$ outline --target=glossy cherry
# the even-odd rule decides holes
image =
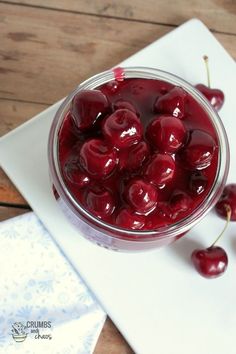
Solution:
[[[228,257],[226,251],[221,247],[215,245],[224,233],[227,227],[231,217],[231,210],[229,206],[225,205],[225,211],[227,215],[227,221],[225,226],[220,234],[211,246],[205,249],[197,249],[193,251],[191,257],[193,264],[198,272],[204,277],[209,278],[215,278],[223,274],[227,268],[228,264]]]
[[[135,211],[140,214],[144,214],[144,215],[148,213],[155,208],[157,202],[158,196],[157,189],[151,184],[141,179],[134,179],[129,182],[129,183],[125,189],[124,194],[125,198],[130,206]]]
[[[82,146],[80,152],[80,163],[84,170],[88,172],[92,177],[96,178],[100,178],[108,176],[115,168],[117,164],[117,155],[116,151],[106,144],[103,140],[99,139],[88,139]]]
[[[193,196],[197,196],[201,194],[205,191],[208,182],[206,177],[205,176],[202,171],[193,171],[190,176],[189,179],[189,188],[190,192]]]
[[[123,99],[120,99],[116,101],[113,105],[113,110],[115,111],[121,109],[127,109],[136,114],[137,114],[137,111],[132,103],[128,101]]]
[[[218,246],[212,246],[206,249],[196,249],[192,254],[191,258],[194,265],[196,269],[203,277],[210,278],[214,278],[219,276],[223,273],[224,273],[227,267],[228,263],[228,259],[227,254],[224,249]]]
[[[236,221],[236,184],[230,184],[225,187],[221,197],[215,207],[218,214],[223,217],[227,217],[227,210],[226,206],[230,207],[231,209],[231,221]]]
[[[208,100],[214,108],[218,111],[223,106],[224,100],[224,94],[222,90],[210,87],[210,74],[208,61],[208,57],[205,55],[203,57],[205,64],[207,73],[208,85],[209,86],[207,86],[203,84],[197,84],[196,87]]]
[[[220,110],[224,103],[224,92],[219,89],[214,89],[207,86],[203,84],[197,84],[196,87],[207,99],[211,104],[217,111]]]
[[[185,114],[185,103],[187,94],[186,93],[181,87],[175,87],[172,89],[167,93],[162,96],[158,97],[154,105],[154,111],[157,112],[169,114],[177,118],[183,119]]]
[[[184,212],[192,210],[190,209],[191,207],[192,201],[190,197],[186,192],[179,190],[175,190],[172,194],[172,195],[169,202],[171,214],[171,219],[176,219],[179,215],[180,214]]]
[[[115,202],[111,192],[106,189],[102,187],[98,187],[94,188],[89,188],[85,198],[85,202],[88,210],[90,211],[98,217],[101,218],[106,218],[106,217],[111,215],[113,212],[115,208]]]
[[[173,153],[177,151],[183,144],[185,140],[186,132],[185,126],[181,120],[169,115],[163,115],[158,117],[157,117],[150,122],[147,128],[146,133],[148,141],[150,141],[154,147],[158,149],[159,151],[169,153]]]
[[[101,91],[97,90],[83,90],[76,94],[73,99],[71,105],[71,113],[73,117],[75,124],[80,130],[84,130],[92,127],[96,120],[105,114],[109,111],[109,104],[107,99],[105,95]]]
[[[145,224],[145,216],[134,213],[131,209],[124,208],[120,210],[120,211],[116,217],[116,224],[121,227],[127,229],[139,230],[143,228]]]
[[[148,157],[150,153],[150,149],[148,144],[144,141],[140,141],[139,143],[132,146],[128,149],[126,149],[120,150],[118,154],[119,158],[119,163],[120,169],[122,169],[130,171],[134,171],[142,167],[143,163],[145,162]]]
[[[175,162],[172,156],[166,154],[156,153],[158,154],[154,154],[152,159],[147,166],[145,170],[145,175],[148,181],[151,183],[160,187],[164,187],[167,184],[173,179],[175,171]]]
[[[73,161],[68,161],[65,165],[63,170],[65,178],[71,183],[75,185],[79,188],[82,188],[88,185],[90,181],[89,175],[82,171],[79,165],[79,161],[77,160],[71,160]]]
[[[216,148],[216,144],[214,140],[211,135],[206,132],[202,130],[195,129],[190,131],[188,140],[185,146],[181,152],[181,157],[187,168],[192,169],[197,169],[201,170],[209,166],[213,157]]]
[[[142,126],[140,121],[136,114],[131,111],[127,109],[119,109],[109,116],[104,120],[102,130],[103,134],[106,139],[110,144],[118,149],[127,148],[137,143],[141,140],[142,134]]]

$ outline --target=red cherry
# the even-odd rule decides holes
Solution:
[[[193,196],[197,196],[203,193],[205,190],[208,182],[206,177],[205,177],[201,171],[193,171],[189,178],[189,189],[191,193]]]
[[[223,105],[224,101],[224,92],[219,89],[214,89],[204,85],[205,84],[197,84],[196,87],[207,99],[211,104],[217,111],[220,110]]]
[[[90,179],[88,175],[82,171],[79,165],[79,161],[78,160],[74,160],[70,161],[70,160],[65,164],[63,172],[65,177],[67,180],[69,182],[75,185],[80,188],[82,188],[88,185],[90,181]]]
[[[154,186],[147,182],[141,179],[135,179],[131,181],[130,182],[125,189],[124,194],[125,198],[130,206],[138,213],[141,214],[146,214],[153,210],[155,208],[157,201],[158,194],[156,189]]]
[[[89,174],[95,178],[100,178],[108,176],[112,172],[116,166],[117,162],[117,154],[115,150],[108,146],[105,142],[100,139],[89,139],[82,145],[80,153],[80,164]]]
[[[75,122],[75,124],[78,128],[82,130],[86,129],[91,128],[97,119],[103,115],[105,115],[109,110],[109,106],[108,101],[105,95],[101,91],[97,90],[85,90],[77,93],[74,97],[71,104],[71,113]]]
[[[223,273],[224,273],[227,267],[228,263],[228,258],[226,253],[223,248],[222,248],[218,246],[212,246],[206,249],[198,249],[193,252],[191,256],[192,261],[196,269],[203,277],[210,278],[214,278],[219,276]]]
[[[190,213],[192,202],[191,198],[184,192],[180,190],[175,190],[172,194],[170,201],[171,219],[175,219],[182,213],[188,211],[189,215]]]
[[[217,89],[212,89],[210,86],[210,73],[208,61],[209,60],[208,56],[204,55],[203,58],[205,64],[207,75],[208,86],[201,84],[196,85],[196,87],[208,100],[211,104],[216,110],[220,110],[224,102],[224,94],[221,90]]]
[[[221,197],[216,205],[216,210],[219,215],[225,217],[227,217],[227,207],[230,207],[231,211],[231,221],[236,221],[236,184],[228,184],[224,189],[223,193]]]
[[[141,140],[142,134],[142,126],[140,121],[136,114],[127,109],[121,109],[116,111],[105,119],[103,123],[102,131],[105,137],[110,144],[118,149],[125,148],[129,147],[137,143]]]
[[[149,147],[145,141],[142,141],[132,146],[128,149],[124,149],[119,151],[119,163],[120,169],[124,169],[132,171],[134,171],[141,167],[142,165],[149,155],[150,152]]]
[[[209,166],[213,157],[216,148],[216,144],[214,140],[211,135],[204,131],[195,129],[189,132],[189,136],[188,141],[184,148],[181,151],[182,162],[184,161],[186,167],[190,169],[203,169]]]
[[[154,108],[155,112],[165,113],[170,114],[175,117],[180,119],[184,118],[185,112],[185,102],[187,94],[181,87],[175,87],[172,89],[167,93],[160,97],[158,97],[154,105]]]
[[[114,112],[115,111],[121,109],[127,109],[136,114],[137,114],[137,112],[133,104],[128,101],[123,99],[120,99],[116,101],[113,105]]]
[[[124,208],[122,209],[121,209],[116,218],[116,223],[117,225],[126,229],[130,229],[139,230],[143,228],[145,224],[145,217],[142,215],[135,214],[135,213],[128,209]]]
[[[115,204],[114,199],[110,191],[109,191],[102,187],[97,186],[88,190],[85,199],[86,206],[91,213],[100,218],[104,218],[111,215],[113,212],[115,208]]]
[[[157,153],[159,154],[154,154],[153,158],[152,159],[148,165],[145,171],[145,175],[149,182],[154,184],[160,187],[163,187],[173,179],[175,171],[175,162],[171,155],[161,154]]]
[[[185,139],[186,131],[185,127],[181,120],[169,115],[164,115],[157,117],[151,121],[147,128],[146,132],[148,141],[149,141],[158,149],[163,152],[169,153],[173,153],[177,151],[182,145]]]
[[[231,208],[227,205],[225,205],[225,209],[227,221],[223,229],[220,234],[211,246],[205,249],[198,249],[193,251],[191,257],[193,263],[197,271],[203,276],[207,278],[214,278],[219,276],[226,270],[228,263],[228,259],[227,254],[224,249],[215,245],[224,233],[228,225],[231,218]]]

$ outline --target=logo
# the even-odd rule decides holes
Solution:
[[[26,327],[25,325],[20,322],[15,322],[12,326],[12,331],[11,329],[13,339],[17,342],[23,342],[27,337],[27,332],[25,331]]]
[[[53,339],[51,333],[45,333],[45,329],[51,329],[51,321],[27,321],[26,324],[25,324],[21,322],[15,322],[12,326],[11,334],[13,338],[16,342],[22,342],[26,340],[27,336],[29,336],[36,340],[49,340]]]

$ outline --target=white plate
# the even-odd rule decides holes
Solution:
[[[189,255],[198,243],[209,246],[223,225],[223,221],[212,213],[205,218],[188,236],[171,246],[151,252],[135,254],[116,253],[96,246],[79,236],[60,211],[52,195],[49,181],[46,149],[49,127],[59,102],[0,140],[0,157],[2,166],[51,233],[56,241],[75,268],[79,272],[104,308],[133,348],[136,353],[149,354],[223,354],[235,354],[236,308],[236,236],[233,232],[234,225],[230,225],[221,244],[226,248],[230,258],[228,270],[223,277],[213,280],[207,280],[201,277],[194,271],[189,262]],[[228,133],[231,149],[231,161],[236,162],[236,121],[235,117],[236,107],[235,93],[236,77],[236,67],[234,61],[202,23],[197,20],[191,20],[133,56],[122,63],[126,66],[151,66],[172,72],[194,84],[207,81],[202,56],[206,53],[210,59],[212,86],[219,87],[224,91],[226,98],[224,106],[220,113]],[[232,163],[228,180],[236,182],[236,164]]]

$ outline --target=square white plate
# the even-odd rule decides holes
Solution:
[[[198,243],[204,246],[209,246],[225,223],[212,212],[187,236],[171,246],[151,252],[134,254],[118,253],[101,248],[80,237],[66,219],[58,207],[52,194],[48,175],[47,152],[47,141],[50,124],[60,103],[56,104],[1,139],[0,146],[0,158],[2,166],[45,225],[74,267],[78,271],[103,307],[126,338],[136,353],[149,354],[223,354],[235,354],[236,306],[236,237],[233,233],[234,225],[230,225],[221,243],[227,250],[230,260],[228,269],[223,277],[213,280],[207,280],[199,276],[192,267],[189,261],[189,256]],[[150,66],[172,72],[194,84],[207,81],[202,56],[206,53],[210,59],[212,87],[219,87],[224,91],[226,98],[224,106],[220,113],[229,137],[231,150],[231,166],[229,180],[236,182],[236,141],[235,137],[236,127],[236,102],[235,98],[236,68],[234,61],[202,23],[197,20],[191,20],[144,49],[122,63],[125,66]]]

